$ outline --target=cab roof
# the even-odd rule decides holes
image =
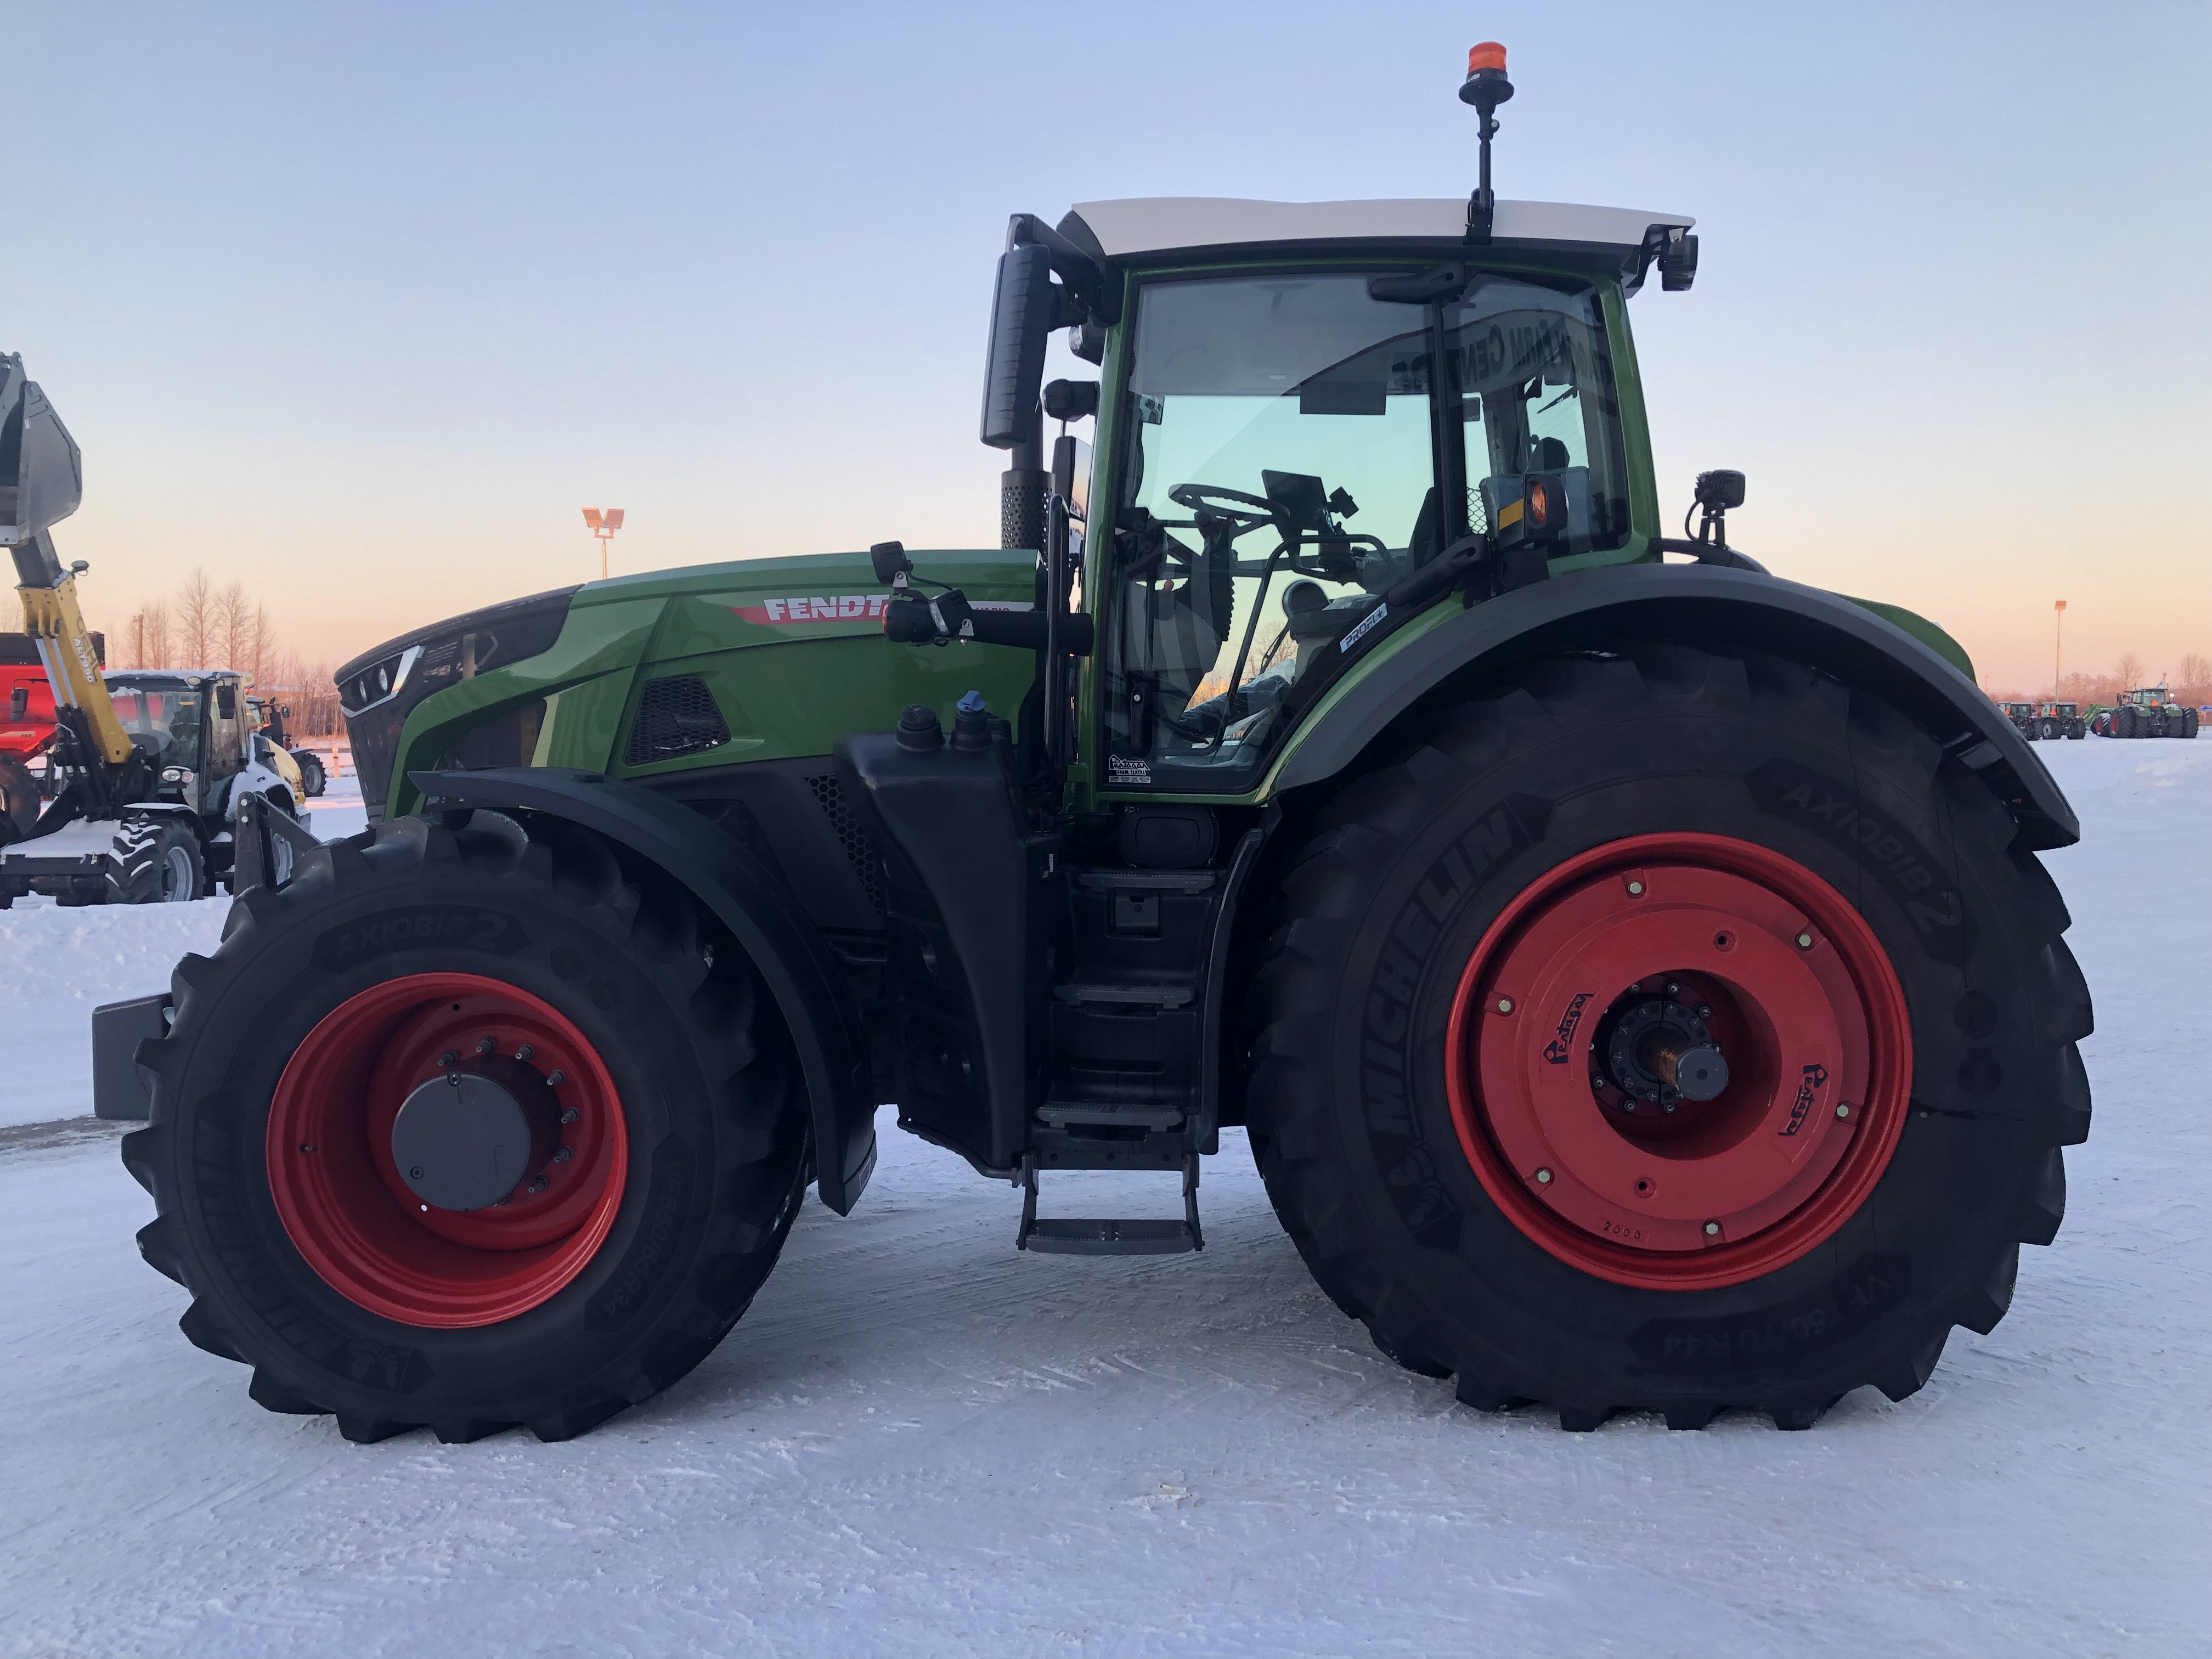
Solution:
[[[1465,250],[1468,210],[1466,198],[1409,198],[1297,203],[1236,198],[1160,198],[1079,203],[1058,228],[1071,241],[1109,260],[1139,259],[1152,254],[1267,247],[1431,244],[1439,250]],[[1500,199],[1495,205],[1492,247],[1602,255],[1625,263],[1635,260],[1668,231],[1686,230],[1697,222],[1690,216],[1644,210]]]

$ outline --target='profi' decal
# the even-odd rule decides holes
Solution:
[[[767,599],[758,605],[729,607],[734,613],[750,623],[770,626],[882,619],[890,598],[887,592]]]

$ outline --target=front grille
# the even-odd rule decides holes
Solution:
[[[834,773],[806,775],[805,782],[830,822],[832,830],[858,875],[871,906],[880,915],[887,909],[887,895],[881,859],[857,815],[843,799],[838,777]]]
[[[646,685],[626,748],[625,761],[631,767],[664,761],[716,748],[730,740],[731,733],[708,685],[696,675],[655,679]]]

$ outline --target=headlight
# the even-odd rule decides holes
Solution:
[[[172,766],[163,769],[161,774],[161,781],[166,784],[185,785],[191,782],[194,775],[190,769]]]

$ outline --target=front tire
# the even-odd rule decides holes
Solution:
[[[1924,1383],[1954,1324],[1989,1331],[2008,1306],[2021,1242],[2049,1243],[2063,1210],[2063,1146],[2087,1135],[2087,1093],[2074,1041],[2090,1029],[2087,992],[2060,938],[2067,916],[2053,886],[1982,785],[1892,709],[1800,665],[1658,647],[1534,665],[1518,686],[1426,716],[1391,757],[1335,792],[1286,872],[1255,988],[1249,1122],[1272,1201],[1322,1286],[1404,1364],[1456,1378],[1460,1399],[1486,1408],[1547,1401],[1573,1429],[1636,1408],[1693,1427],[1728,1407],[1755,1407],[1796,1428],[1863,1382],[1900,1400]],[[1718,1095],[1671,1115],[1613,1052],[1690,1008],[1734,1068]]]
[[[543,1440],[568,1438],[672,1385],[704,1358],[745,1310],[774,1262],[804,1192],[808,1121],[787,1036],[749,961],[678,884],[573,826],[481,814],[394,821],[307,854],[284,889],[252,888],[234,908],[216,954],[179,964],[171,1034],[142,1051],[155,1076],[150,1127],[125,1138],[124,1161],[155,1195],[158,1218],[139,1235],[146,1260],[192,1291],[182,1329],[201,1347],[252,1366],[252,1397],[276,1412],[334,1413],[347,1438],[367,1442],[424,1424],[451,1442],[525,1424]],[[426,1088],[477,1071],[544,1109],[543,1134],[499,1180],[505,1194],[450,1200],[398,1166],[401,1123]]]
[[[167,816],[128,822],[116,838],[114,858],[118,872],[110,892],[122,902],[134,904],[189,902],[203,896],[208,888],[204,856],[198,837],[185,825]]]

